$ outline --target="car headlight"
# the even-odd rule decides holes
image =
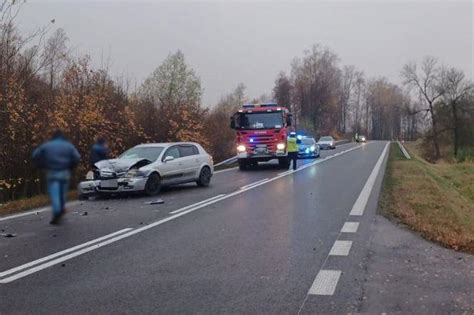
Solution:
[[[246,151],[246,147],[243,145],[238,145],[237,147],[237,151],[240,152],[244,152]]]
[[[88,171],[90,172],[87,172],[86,176],[86,180],[92,180],[94,179],[94,175],[93,171]]]
[[[283,143],[278,143],[277,146],[277,150],[284,150],[285,148],[285,144]]]
[[[141,177],[145,176],[144,175],[144,173],[139,170],[135,168],[131,169],[125,174],[125,176],[126,178]]]
[[[333,142],[331,142],[330,141],[329,146],[333,146]]]
[[[315,151],[315,147],[313,144],[310,148],[310,151],[313,152]]]

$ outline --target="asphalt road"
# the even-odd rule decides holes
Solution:
[[[0,229],[18,235],[13,238],[0,238],[0,313],[161,313],[336,313],[357,311],[364,294],[361,281],[367,249],[366,245],[371,233],[369,226],[374,216],[388,149],[387,142],[370,142],[363,145],[347,144],[338,146],[335,150],[323,151],[320,159],[299,161],[299,171],[286,173],[270,164],[256,170],[243,172],[233,169],[215,174],[209,188],[186,185],[165,190],[160,196],[165,204],[150,205],[145,203],[157,198],[136,197],[83,202],[71,207],[62,225],[48,226],[50,213],[46,212],[8,219],[0,219]]]

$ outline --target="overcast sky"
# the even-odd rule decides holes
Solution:
[[[339,55],[342,64],[352,64],[370,76],[385,76],[395,83],[400,83],[399,71],[406,61],[421,59],[426,54],[436,55],[443,63],[463,69],[471,79],[473,71],[474,9],[471,1],[458,2],[410,1],[389,2],[335,1],[328,2],[316,1],[257,2],[245,1],[234,2],[226,1],[202,2],[164,1],[83,1],[75,0],[49,1],[27,0],[18,21],[22,31],[29,31],[55,18],[54,28],[60,27],[65,30],[76,53],[89,53],[97,65],[101,56],[111,56],[113,75],[125,74],[139,83],[172,52],[180,49],[201,78],[204,91],[203,104],[212,105],[241,82],[247,86],[247,92],[252,98],[271,91],[277,73],[282,70],[289,71],[292,58],[302,55],[304,50],[316,43],[326,45]]]

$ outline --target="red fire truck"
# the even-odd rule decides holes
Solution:
[[[240,110],[231,117],[231,128],[236,130],[236,145],[239,168],[245,170],[252,167],[256,167],[260,161],[268,161],[274,159],[278,159],[281,168],[289,168],[289,162],[286,145],[288,135],[292,120],[292,116],[287,108],[278,105],[274,103],[265,103],[263,104],[244,104]]]

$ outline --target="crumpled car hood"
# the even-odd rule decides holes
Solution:
[[[132,159],[109,159],[100,161],[94,164],[98,169],[102,171],[106,171],[116,173],[122,173],[126,172],[130,169],[136,165],[140,167],[151,163],[148,159],[138,158]]]

